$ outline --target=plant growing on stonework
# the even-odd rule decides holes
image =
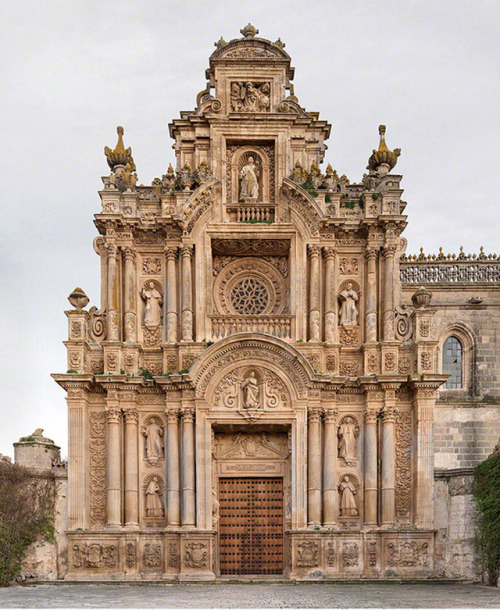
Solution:
[[[373,193],[372,196],[373,201],[375,201],[379,198],[379,194],[377,193]]]
[[[146,368],[140,367],[139,370],[139,375],[144,377],[146,379],[154,379],[154,375]]]
[[[325,203],[331,203],[332,199],[331,193],[327,193],[325,196]]]
[[[318,193],[313,184],[308,181],[302,185],[302,189],[303,188],[308,191],[309,194],[314,198],[318,197]]]
[[[499,575],[500,555],[500,448],[498,448],[493,455],[475,467],[475,482],[473,493],[478,511],[478,515],[476,523],[476,545],[483,569],[486,574],[490,585],[496,586]]]
[[[180,375],[186,374],[190,371],[187,369],[181,369],[179,372]]]
[[[54,490],[51,481],[33,476],[29,469],[1,460],[0,465],[0,587],[6,587],[20,577],[23,557],[28,547],[40,537],[48,541],[55,541],[54,516]]]

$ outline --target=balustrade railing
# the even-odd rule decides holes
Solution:
[[[255,316],[235,315],[233,316],[211,316],[211,320],[212,340],[221,339],[228,336],[239,333],[252,332],[269,334],[282,339],[291,339],[292,333],[292,324],[293,316],[283,316],[263,315]]]
[[[422,249],[419,256],[413,255],[402,258],[400,262],[400,279],[403,283],[414,284],[467,284],[486,283],[491,284],[500,282],[500,258],[496,255],[485,255],[482,247],[479,255],[465,255],[462,248],[459,255],[444,255],[441,248],[439,255],[424,255]]]
[[[240,204],[236,206],[227,207],[227,211],[230,221],[245,223],[273,223],[275,220],[275,206],[264,204],[254,204],[250,205],[246,204]]]

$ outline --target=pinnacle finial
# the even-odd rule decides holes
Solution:
[[[108,164],[113,172],[115,167],[119,165],[125,166],[130,164],[131,171],[135,171],[136,167],[132,156],[132,152],[130,147],[126,149],[123,142],[123,138],[124,130],[122,126],[117,127],[118,140],[115,149],[113,150],[106,146],[104,149]]]
[[[379,125],[379,132],[380,140],[378,150],[374,149],[372,154],[369,159],[367,169],[374,171],[383,176],[395,167],[397,160],[401,153],[401,149],[397,148],[392,151],[388,149],[385,139],[386,125]]]
[[[249,22],[245,27],[240,30],[240,33],[243,34],[244,38],[254,38],[259,32],[259,30],[257,29]]]

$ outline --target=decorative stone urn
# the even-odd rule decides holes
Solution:
[[[429,305],[432,297],[432,293],[428,290],[421,286],[412,296],[412,301],[416,309],[422,309]]]

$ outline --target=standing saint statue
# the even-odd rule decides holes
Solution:
[[[164,512],[163,505],[160,493],[161,489],[158,483],[158,477],[154,476],[150,482],[145,492],[146,498],[146,516],[151,517],[160,517],[164,516]]]
[[[359,430],[354,420],[351,416],[347,416],[340,425],[338,429],[339,442],[338,449],[339,458],[344,458],[346,462],[355,458],[356,437]]]
[[[240,171],[241,182],[240,193],[240,201],[248,201],[248,200],[256,202],[259,196],[259,188],[257,174],[258,176],[258,169],[254,162],[253,157],[249,157],[248,162]]]
[[[153,465],[155,465],[159,459],[163,458],[163,439],[162,441],[163,431],[162,427],[154,421],[147,426],[142,426],[142,432],[146,439],[146,455],[149,462]]]
[[[252,371],[247,379],[243,382],[241,387],[243,391],[244,395],[244,399],[243,404],[244,408],[258,408],[260,404],[258,382],[254,371]]]
[[[342,303],[340,314],[340,324],[346,326],[356,326],[358,323],[358,313],[356,303],[359,299],[357,292],[353,289],[353,285],[349,282],[344,290],[339,294],[339,298]]]
[[[148,286],[142,288],[141,295],[146,303],[145,309],[144,322],[145,326],[157,326],[161,324],[162,316],[162,308],[161,308],[163,301],[161,293],[156,289],[154,284],[151,280],[147,285]]]
[[[344,475],[342,480],[339,485],[339,491],[341,495],[340,511],[342,516],[358,516],[358,510],[355,497],[357,492],[356,487],[350,480],[348,475]]]

